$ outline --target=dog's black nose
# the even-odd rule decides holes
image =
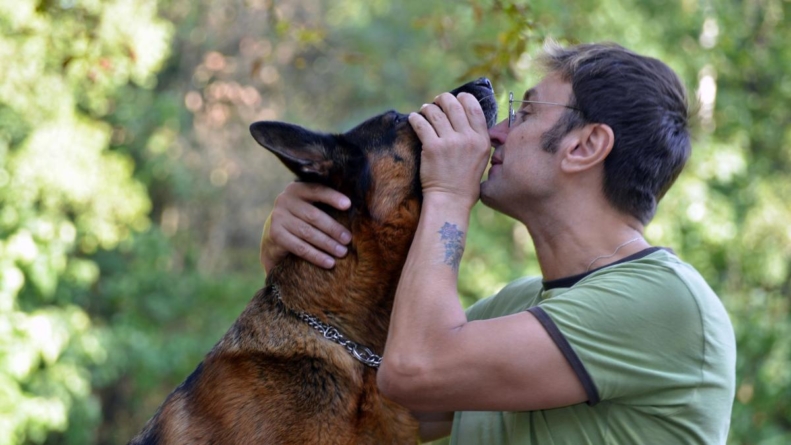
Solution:
[[[474,84],[477,86],[481,86],[486,87],[493,90],[493,87],[489,79],[485,77],[480,77],[482,78],[477,79]]]

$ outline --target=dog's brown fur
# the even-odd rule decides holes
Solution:
[[[250,128],[257,141],[275,154],[302,180],[333,186],[351,198],[353,207],[347,212],[330,212],[353,233],[349,253],[331,270],[321,269],[290,255],[269,273],[266,287],[258,292],[238,319],[188,379],[172,393],[131,444],[406,444],[417,442],[417,423],[406,409],[384,398],[377,389],[375,370],[355,360],[343,347],[330,341],[294,315],[293,311],[309,313],[338,328],[346,337],[381,354],[384,347],[395,290],[419,217],[421,202],[419,175],[420,143],[403,114],[392,111],[372,118],[343,135],[324,135],[279,122],[257,122]],[[490,125],[495,121],[496,107],[488,80],[480,79],[456,90],[470,92],[480,99]],[[273,296],[273,286],[279,289],[282,301]]]

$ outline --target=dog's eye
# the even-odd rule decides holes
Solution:
[[[403,121],[403,117],[402,116],[397,114],[398,115],[395,115],[393,122],[395,124],[397,124]]]

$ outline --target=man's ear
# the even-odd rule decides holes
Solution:
[[[597,123],[598,124],[588,124],[574,131],[575,145],[569,148],[561,163],[561,168],[567,173],[580,172],[589,169],[595,165],[602,164],[611,151],[614,144],[614,133],[612,129],[609,125]]]
[[[254,122],[250,127],[251,134],[259,144],[276,155],[284,165],[297,175],[300,179],[312,182],[324,180],[328,177],[333,164],[331,154],[335,147],[335,141],[332,136],[314,132],[292,124],[272,121]]]

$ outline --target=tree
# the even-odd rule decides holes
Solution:
[[[91,367],[106,360],[108,352],[104,344],[103,328],[92,321],[78,296],[99,280],[99,268],[90,256],[99,249],[111,249],[149,225],[150,201],[142,184],[133,177],[134,166],[128,156],[107,150],[113,129],[101,119],[113,108],[109,97],[122,86],[131,83],[142,86],[154,84],[156,70],[167,53],[171,26],[156,17],[155,2],[112,1],[40,2],[17,0],[0,2],[0,58],[0,218],[0,417],[1,443],[43,442],[50,431],[66,431],[69,417],[83,418],[87,424],[98,421],[100,407],[91,392]]]

